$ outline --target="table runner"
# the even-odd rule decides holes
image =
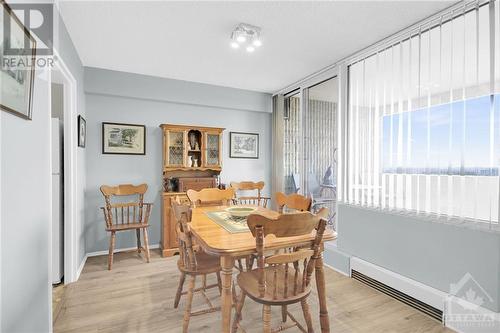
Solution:
[[[206,212],[206,215],[213,221],[219,225],[227,231],[231,233],[237,233],[248,232],[249,230],[246,222],[246,218],[236,219],[229,214],[228,212],[224,211],[214,211],[210,212]]]

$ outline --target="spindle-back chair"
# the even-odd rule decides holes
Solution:
[[[199,191],[191,190],[191,189],[187,191],[187,195],[193,207],[210,206],[218,205],[221,206],[226,206],[230,205],[233,199],[235,194],[234,189],[230,188],[223,190],[215,188],[206,188]]]
[[[236,192],[249,191],[256,191],[256,195],[251,196],[241,195],[237,195],[236,200],[237,204],[244,205],[256,205],[264,207],[267,207],[268,202],[270,198],[262,196],[262,191],[265,185],[263,181],[256,182],[248,181],[244,181],[240,182],[231,182],[230,185]]]
[[[276,219],[270,219],[261,215],[253,214],[248,217],[247,222],[249,228],[256,240],[257,260],[257,268],[250,271],[240,273],[237,277],[237,282],[242,292],[237,307],[232,328],[233,333],[240,327],[241,313],[246,296],[263,305],[263,325],[265,333],[281,331],[292,327],[296,327],[303,332],[313,332],[312,322],[307,299],[311,291],[311,277],[321,250],[321,243],[327,222],[324,217],[328,214],[327,209],[323,207],[321,214],[315,215],[309,212],[302,212],[281,215]],[[266,257],[265,237],[271,234],[277,237],[290,237],[311,234],[316,229],[315,238],[310,248],[297,250],[289,253],[280,253]],[[306,330],[290,313],[287,309],[287,305],[300,302],[307,327]],[[271,329],[271,306],[281,306],[282,312],[282,324],[277,329]],[[287,318],[291,319],[292,323],[287,323]]]
[[[220,274],[221,269],[219,257],[208,254],[204,252],[194,250],[192,235],[190,230],[189,223],[191,220],[191,208],[187,205],[181,205],[179,198],[177,198],[171,203],[175,218],[177,220],[176,229],[179,244],[180,256],[178,263],[178,267],[181,275],[177,291],[174,302],[174,308],[178,307],[181,295],[188,295],[184,312],[183,327],[183,332],[186,333],[188,329],[190,317],[214,312],[220,310],[220,307],[215,307],[211,302],[205,293],[206,289],[219,288],[219,294],[222,289]],[[200,292],[204,298],[209,307],[207,309],[191,312],[193,296],[195,292]],[[206,286],[206,274],[216,274],[218,283]],[[203,277],[203,285],[199,288],[195,288],[196,278],[199,274]],[[186,275],[190,276],[188,290],[183,293],[183,285],[185,281]]]
[[[152,206],[152,203],[144,203],[144,196],[148,188],[147,184],[143,184],[135,186],[128,184],[113,186],[102,185],[100,189],[105,199],[105,206],[101,208],[104,214],[106,225],[106,231],[111,232],[110,239],[108,261],[108,270],[112,269],[116,232],[130,230],[136,230],[137,246],[138,253],[141,253],[141,248],[145,253],[147,262],[150,263],[150,256],[147,229]],[[134,196],[136,201],[128,202],[112,202],[114,197],[129,197]],[[140,234],[141,228],[143,231],[144,243],[144,247],[141,246]]]
[[[281,192],[276,192],[275,197],[276,197],[276,201],[278,208],[279,213],[283,213],[284,208],[292,209],[298,211],[310,211],[312,201],[311,198],[298,194],[294,193],[287,195]]]

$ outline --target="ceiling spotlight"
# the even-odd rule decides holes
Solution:
[[[245,47],[246,51],[251,53],[255,51],[256,47],[260,47],[262,44],[260,37],[261,32],[261,28],[251,25],[243,23],[239,23],[235,28],[231,34],[231,47],[235,49],[241,47],[239,46]]]

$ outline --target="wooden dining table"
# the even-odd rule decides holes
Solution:
[[[213,206],[209,207],[198,207],[193,209],[192,213],[192,217],[190,225],[192,233],[196,240],[198,245],[206,252],[220,257],[222,272],[221,271],[222,287],[221,305],[222,325],[221,333],[230,333],[231,323],[231,312],[233,303],[232,287],[233,269],[236,259],[241,258],[256,253],[256,247],[255,240],[250,231],[246,232],[231,233],[210,219],[206,213],[212,211],[221,211],[228,207],[222,206]],[[330,332],[328,312],[326,303],[325,282],[322,252],[321,250],[319,258],[317,258],[315,268],[315,278],[320,310],[319,317],[321,328],[321,332]],[[312,244],[315,236],[315,230],[310,235],[293,237],[277,238],[272,235],[268,235],[265,240],[265,246],[267,250],[295,247],[304,247]],[[257,207],[257,213],[264,215],[270,218],[276,218],[280,213],[261,207]],[[324,232],[323,242],[336,239],[336,233],[330,230]]]

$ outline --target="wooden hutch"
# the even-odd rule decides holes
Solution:
[[[178,252],[178,246],[175,228],[175,221],[171,208],[171,200],[178,196],[182,202],[189,202],[185,192],[189,189],[199,190],[219,186],[219,175],[222,169],[222,133],[225,128],[218,128],[178,125],[162,124],[163,138],[163,182],[162,205],[162,219],[160,247],[163,256],[171,256]]]

